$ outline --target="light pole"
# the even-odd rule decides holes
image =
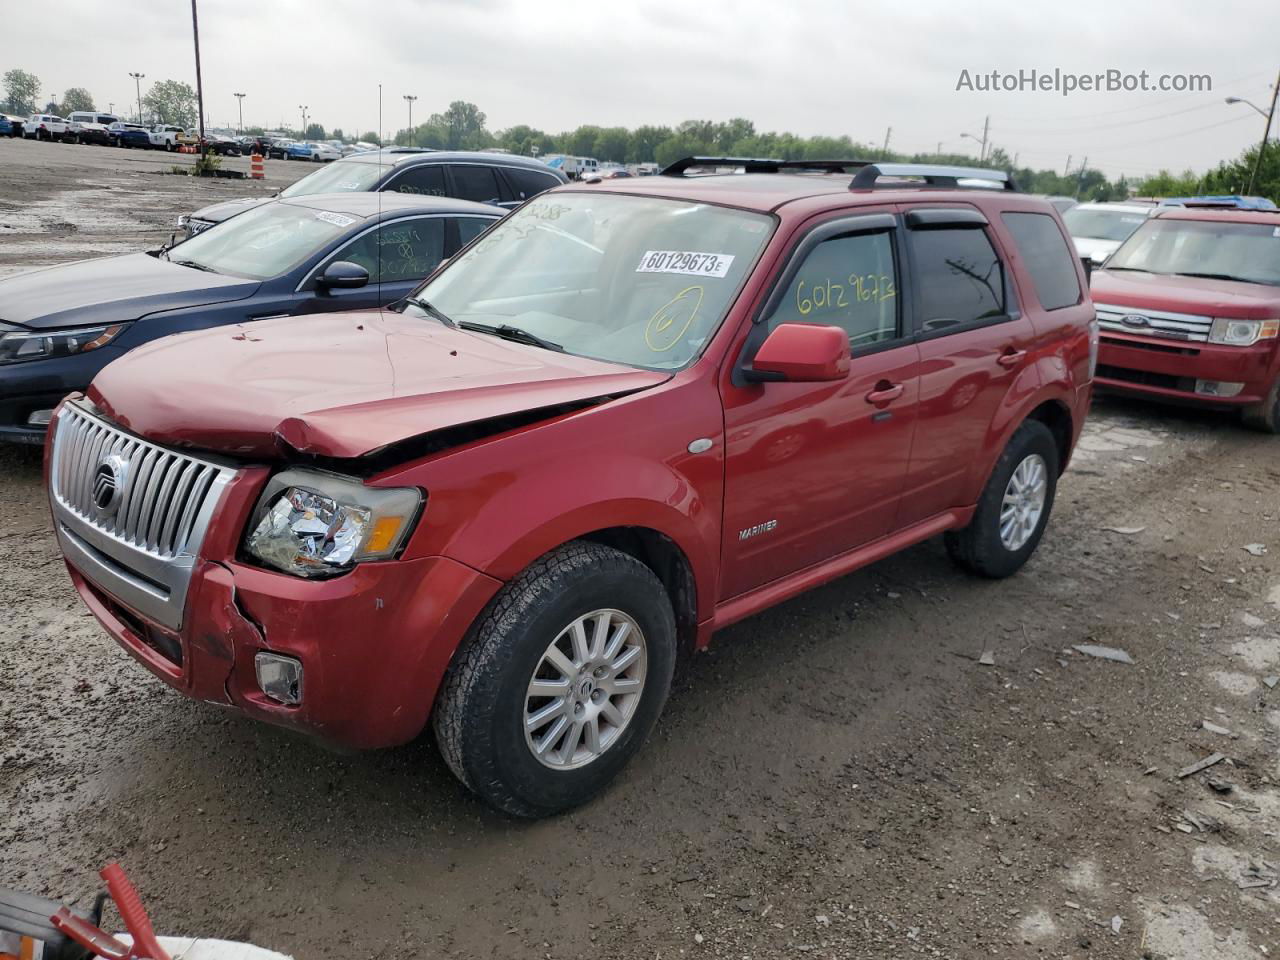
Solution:
[[[307,113],[308,107],[305,105],[299,105],[302,117],[302,131],[301,135],[302,139],[306,140],[307,120]]]
[[[410,132],[411,142],[414,146],[416,138],[413,137],[413,132],[412,113],[414,101],[419,98],[415,95],[404,95],[403,98],[408,104],[408,115],[409,119],[408,128]]]
[[[135,84],[137,101],[138,117],[138,123],[142,124],[142,116],[140,92],[140,80],[145,78],[145,74],[138,72],[130,72],[128,75],[135,79]]]
[[[233,95],[238,99],[239,121],[238,133],[243,136],[243,98],[247,95],[244,93],[234,93]]]
[[[981,145],[979,158],[979,162],[985,161],[987,149],[989,130],[989,115],[984,119],[983,134],[981,138],[968,133],[960,133],[961,138],[970,138]]]
[[[1269,118],[1269,113],[1247,99],[1234,96],[1229,96],[1225,98],[1225,104],[1232,105],[1242,103],[1247,105],[1253,109],[1258,113],[1265,118]]]
[[[203,95],[198,30],[197,7],[197,0],[191,0],[196,75],[198,120],[201,159],[204,160],[207,152],[207,143],[205,133],[205,115],[203,107]]]

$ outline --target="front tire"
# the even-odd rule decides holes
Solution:
[[[1265,400],[1254,406],[1246,408],[1241,414],[1243,422],[1248,426],[1256,430],[1274,435],[1280,433],[1280,378],[1277,378]]]
[[[640,748],[654,726],[669,693],[676,656],[676,621],[666,591],[654,573],[634,557],[603,545],[578,540],[548,553],[500,591],[456,654],[442,686],[432,718],[436,737],[446,762],[462,782],[492,806],[515,817],[545,817],[583,804],[606,786]]]
[[[1059,453],[1054,435],[1043,422],[1028,419],[1016,430],[993,470],[969,525],[961,530],[948,532],[944,539],[948,553],[958,565],[976,575],[993,579],[1008,577],[1019,570],[1028,560],[1042,537],[1052,509],[1059,472]]]

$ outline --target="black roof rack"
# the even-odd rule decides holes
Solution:
[[[684,176],[689,169],[725,167],[739,168],[745,173],[812,172],[837,173],[855,173],[848,189],[866,189],[902,187],[900,182],[880,183],[880,178],[922,180],[929,187],[1017,190],[1012,175],[999,170],[945,165],[898,163],[861,160],[787,160],[764,158],[690,156],[676,161],[661,171],[663,176]],[[981,186],[961,181],[985,181],[993,186]]]
[[[983,181],[992,185],[999,184],[996,188],[1008,191],[1017,191],[1012,175],[1000,170],[944,165],[878,162],[863,166],[855,175],[849,189],[869,189],[902,186],[898,183],[882,184],[878,182],[881,177],[896,179],[906,178],[923,180],[926,185],[931,187],[993,189],[993,186],[982,186],[961,181]]]

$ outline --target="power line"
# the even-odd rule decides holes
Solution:
[[[1217,100],[1201,104],[1182,110],[1170,112],[1149,117],[1103,124],[1095,124],[1078,127],[1067,127],[1057,126],[1050,128],[1025,129],[1019,128],[1008,128],[1007,132],[1020,135],[1026,134],[1037,135],[1060,133],[1072,135],[1100,130],[1121,128],[1170,118],[1197,111],[1221,106],[1221,101]]]

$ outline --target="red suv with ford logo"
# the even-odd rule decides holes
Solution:
[[[1272,434],[1280,432],[1280,212],[1196,206],[1154,213],[1092,276],[1092,291],[1102,332],[1097,385],[1113,391],[1167,401],[1238,410],[1247,424]]]
[[[716,629],[938,534],[961,566],[988,578],[1014,574],[1036,550],[1089,405],[1097,341],[1085,275],[1054,208],[1015,191],[1003,173],[962,168],[690,158],[656,177],[564,186],[530,201],[477,239],[397,307],[218,328],[145,345],[103,369],[88,391],[59,406],[45,456],[54,523],[74,584],[103,626],[148,669],[183,693],[356,748],[406,743],[431,725],[450,768],[488,803],[517,816],[544,816],[585,801],[616,775],[650,733],[666,700],[678,654],[705,646]]]

